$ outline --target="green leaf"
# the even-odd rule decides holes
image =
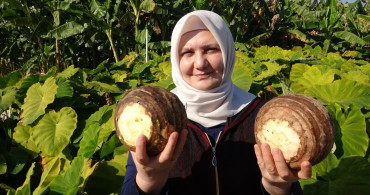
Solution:
[[[3,111],[7,110],[12,104],[15,100],[16,94],[17,92],[15,88],[13,87],[7,87],[9,88],[1,89],[0,90],[0,113],[3,113]]]
[[[74,68],[74,65],[72,65],[70,66],[62,72],[60,74],[59,72],[56,78],[58,78],[62,77],[67,79],[71,77],[76,74],[79,70],[79,68]]]
[[[34,162],[29,169],[26,176],[26,180],[24,181],[23,185],[18,188],[17,189],[15,194],[18,195],[31,195],[31,176],[32,176],[34,172],[35,162]]]
[[[7,171],[7,165],[5,157],[1,154],[0,155],[0,175],[5,174]]]
[[[84,83],[85,86],[90,89],[96,90],[97,92],[106,93],[104,92],[115,93],[122,93],[122,90],[119,88],[114,84],[110,84],[104,83],[97,81],[90,81],[92,82],[88,82]]]
[[[365,74],[360,71],[350,71],[346,73],[344,73],[340,76],[343,76],[344,79],[354,81],[358,83],[365,84],[363,85],[368,85],[370,88],[369,76]]]
[[[38,154],[40,151],[34,141],[31,136],[33,132],[33,128],[31,126],[27,126],[19,125],[14,129],[13,137],[14,141],[18,143],[24,147],[26,149],[34,154]]]
[[[327,107],[330,114],[335,117],[336,124],[340,125],[336,127],[336,148],[335,153],[337,157],[360,156],[365,156],[367,149],[369,145],[369,139],[366,130],[365,118],[360,109],[354,105],[341,107],[340,105],[336,104],[332,104]]]
[[[21,71],[19,70],[12,72],[7,75],[3,77],[0,76],[0,89],[3,89],[10,86],[14,86],[22,77]]]
[[[72,21],[73,22],[68,22],[55,28],[48,32],[47,36],[50,37],[54,38],[58,40],[67,38],[83,32],[84,30],[84,26],[76,22]]]
[[[95,152],[98,145],[98,141],[100,130],[100,124],[98,123],[95,123],[91,124],[84,130],[81,142],[80,143],[80,148],[78,152],[79,157],[81,155],[85,157],[86,158],[91,158]]]
[[[353,45],[358,44],[362,46],[363,46],[367,43],[365,41],[356,35],[351,32],[347,31],[339,31],[334,33],[333,34],[333,35],[350,43]]]
[[[256,81],[261,81],[277,75],[277,74],[281,72],[282,68],[283,69],[287,67],[284,65],[279,65],[278,63],[267,61],[269,62],[263,62],[263,66],[264,64],[267,68],[267,70],[262,71],[258,76],[253,79]]]
[[[78,190],[78,188],[82,180],[82,179],[81,175],[84,168],[84,158],[81,156],[79,156],[74,158],[70,167],[62,174],[56,177],[50,184],[50,194],[53,195],[65,194],[66,195],[73,195],[77,194]]]
[[[133,69],[132,74],[133,75],[138,76],[139,74],[143,72],[146,68],[150,66],[150,64],[148,63],[139,63],[135,64],[135,65]]]
[[[76,128],[77,124],[77,114],[72,108],[68,107],[63,107],[58,113],[53,110],[43,116],[42,118],[34,128],[34,132],[32,136],[36,144],[40,150],[44,153],[49,156],[58,156],[62,151],[69,143],[70,138]]]
[[[15,175],[22,171],[27,161],[28,156],[26,152],[15,147],[11,147],[11,148],[5,155],[6,160],[7,158],[7,173],[9,173],[13,175]]]
[[[310,96],[318,98],[322,102],[326,105],[332,103],[337,103],[341,105],[347,105],[354,104],[359,107],[369,107],[370,103],[370,87],[355,82],[342,79],[343,80],[337,80],[330,84],[326,84],[312,87],[306,90],[305,93]]]
[[[119,139],[116,133],[114,133],[110,139],[106,142],[104,143],[100,154],[100,158],[102,158],[106,156],[107,155],[111,154],[117,147],[122,146],[122,144]]]
[[[58,98],[69,97],[73,97],[73,87],[71,85],[70,81],[64,78],[65,77],[60,77],[57,81],[58,88],[56,96]]]
[[[333,82],[334,80],[334,75],[336,71],[332,69],[328,71],[324,74],[322,74],[320,70],[316,67],[309,67],[303,74],[301,78],[296,79],[296,82],[301,85],[305,87],[305,88],[309,88],[318,85],[329,84]]]
[[[234,84],[240,88],[246,91],[249,91],[251,85],[253,81],[253,77],[247,73],[246,68],[245,66],[235,66],[231,77]]]
[[[39,82],[40,80],[40,76],[35,74],[28,74],[27,76],[23,78],[20,82],[21,82],[18,93],[20,96],[20,97],[24,98],[26,95],[28,89],[34,84]]]
[[[58,157],[54,157],[50,158],[43,158],[42,162],[43,168],[43,170],[39,184],[35,190],[34,190],[33,194],[43,194],[47,189],[50,183],[59,175],[61,167],[61,159]]]
[[[24,111],[21,115],[22,121],[23,121],[23,125],[27,125],[33,123],[37,118],[45,113],[45,110],[48,104],[52,103],[54,101],[56,93],[57,93],[57,86],[55,82],[55,78],[52,77],[47,79],[43,85],[39,83],[34,84],[28,89],[24,104],[20,108]]]
[[[109,161],[102,161],[90,177],[88,182],[84,190],[89,194],[103,194],[120,193],[122,186],[122,182],[124,178],[126,171],[126,167],[121,165],[126,164],[128,155],[128,151],[126,153],[115,155],[113,159]]]
[[[154,10],[156,6],[155,2],[152,0],[146,0],[142,1],[139,7],[139,9],[146,12],[150,12]]]
[[[366,159],[362,157],[356,156],[345,158],[338,160],[333,154],[329,154],[329,156],[321,163],[313,167],[314,178],[307,180],[300,180],[303,189],[303,193],[309,195],[325,194],[329,195],[346,194],[367,194],[370,190],[370,185],[367,184],[370,179],[370,171],[369,164]]]

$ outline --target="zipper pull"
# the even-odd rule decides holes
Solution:
[[[213,154],[212,163],[213,166],[217,166],[216,152],[216,147],[212,147]]]

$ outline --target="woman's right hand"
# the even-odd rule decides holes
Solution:
[[[137,169],[136,183],[140,190],[145,193],[152,194],[159,194],[165,185],[167,181],[169,173],[181,153],[185,143],[188,131],[185,129],[180,132],[182,133],[175,132],[171,133],[167,144],[162,152],[156,156],[152,157],[148,157],[146,150],[146,138],[144,135],[140,135],[137,140],[136,145],[136,151],[131,153],[135,164]]]

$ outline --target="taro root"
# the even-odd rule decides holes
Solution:
[[[114,120],[115,122],[116,132],[121,142],[132,151],[135,151],[136,140],[141,133],[147,138],[146,148],[148,156],[154,156],[160,153],[166,145],[170,134],[175,131],[180,131],[186,127],[187,120],[185,108],[176,95],[162,88],[153,86],[143,86],[130,91],[121,99],[116,108]]]
[[[335,139],[335,134],[333,122],[325,107],[317,100],[308,96],[300,94],[293,94],[289,95],[285,95],[274,98],[261,107],[257,115],[255,122],[255,136],[257,144],[265,143],[269,144],[271,148],[279,148],[282,152],[287,163],[292,169],[299,169],[302,162],[308,160],[313,165],[317,164],[325,158],[330,152],[333,146]]]

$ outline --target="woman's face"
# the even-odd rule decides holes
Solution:
[[[219,86],[222,80],[224,66],[222,54],[220,47],[218,43],[210,31],[206,30],[196,30],[185,33],[180,39],[178,55],[179,55],[179,64],[181,73],[184,80],[191,86],[199,90],[209,90]]]

